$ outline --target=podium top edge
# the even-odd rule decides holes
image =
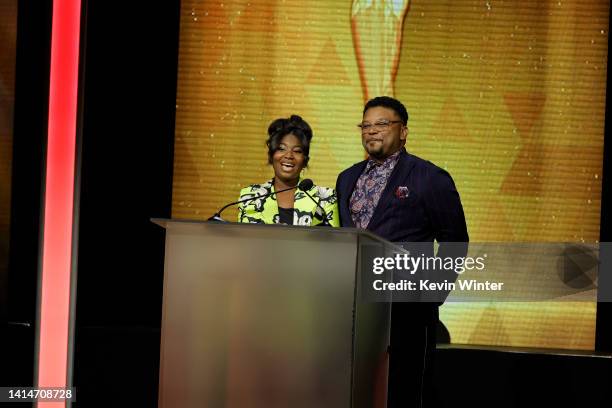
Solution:
[[[341,227],[325,227],[297,226],[277,224],[257,224],[230,222],[225,223],[212,221],[208,221],[188,219],[178,219],[150,218],[151,222],[167,230],[170,225],[183,226],[204,226],[216,228],[225,228],[229,227],[234,228],[239,227],[253,229],[281,229],[307,231],[313,233],[322,233],[341,234],[345,235],[350,234],[369,238],[375,241],[379,241],[392,246],[396,246],[400,250],[404,250],[395,244],[369,231],[357,228]]]

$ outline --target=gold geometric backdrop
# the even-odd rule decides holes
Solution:
[[[360,121],[364,98],[383,93],[396,95],[410,110],[407,150],[448,170],[452,174],[462,199],[472,242],[595,242],[599,239],[609,3],[605,1],[395,1],[277,1],[259,2],[236,0],[222,2],[182,0],[174,166],[173,218],[206,219],[225,203],[235,200],[241,187],[272,178],[265,147],[267,125],[276,118],[298,113],[312,125],[314,132],[310,165],[305,174],[319,184],[333,187],[338,173],[364,157],[356,124]],[[591,303],[538,303],[447,304],[441,308],[441,319],[448,328],[454,343],[585,349],[594,349],[595,305]],[[235,209],[223,213],[225,219],[236,219]],[[357,20],[368,13],[380,16]]]

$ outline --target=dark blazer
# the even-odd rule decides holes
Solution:
[[[403,148],[397,163],[380,198],[367,229],[385,239],[409,247],[409,242],[432,242],[431,253],[434,239],[440,243],[437,255],[441,257],[452,256],[466,256],[468,236],[465,218],[458,192],[449,173],[429,162],[408,153]],[[433,358],[438,320],[438,303],[405,303],[395,302],[392,306],[388,404],[388,408],[424,407],[431,403],[433,384]],[[358,179],[366,167],[367,160],[356,164],[339,174],[336,187],[341,227],[355,227],[350,214],[349,201]],[[465,246],[449,245],[444,242],[461,242]],[[455,279],[456,275],[452,271],[450,279]]]
[[[429,162],[408,153],[403,149],[396,165],[381,196],[367,229],[372,232],[392,242],[427,242],[435,240],[439,242],[465,242],[469,241],[464,213],[456,187],[449,173]],[[366,167],[367,159],[344,171],[338,176],[336,188],[338,199],[341,227],[354,227],[349,208],[349,200],[359,177]],[[408,187],[407,197],[406,190],[398,191],[398,187]]]

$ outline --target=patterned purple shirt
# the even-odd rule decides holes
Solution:
[[[349,207],[351,213],[351,217],[356,227],[366,229],[371,219],[382,193],[393,170],[399,159],[400,150],[387,158],[383,163],[379,163],[370,158],[364,171],[360,176],[357,182],[354,190],[350,198]]]

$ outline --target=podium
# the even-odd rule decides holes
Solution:
[[[386,407],[386,401],[391,302],[364,302],[361,298],[361,254],[365,251],[386,256],[397,251],[393,244],[362,230],[274,225],[219,223],[154,219],[155,223],[166,229],[165,262],[159,386],[159,407],[267,408]]]

